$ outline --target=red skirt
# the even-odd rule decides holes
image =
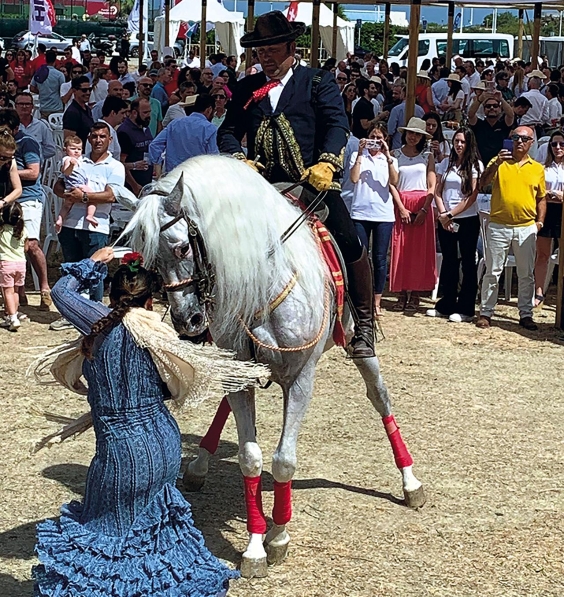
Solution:
[[[390,275],[390,292],[413,291],[433,291],[437,280],[436,266],[435,224],[432,208],[429,208],[423,225],[418,226],[411,224],[402,223],[397,211],[392,237]],[[417,213],[424,205],[427,191],[411,191],[399,192],[401,200],[406,209],[413,213]]]

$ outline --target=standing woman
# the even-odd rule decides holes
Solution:
[[[459,323],[472,321],[475,311],[476,296],[478,287],[476,257],[476,252],[480,226],[476,199],[478,191],[477,183],[484,166],[479,160],[476,140],[472,130],[462,126],[456,132],[453,138],[453,147],[450,157],[437,166],[437,175],[438,179],[435,200],[439,214],[438,237],[443,257],[440,276],[444,296],[436,303],[436,307],[425,312],[429,317],[448,317],[450,321]],[[462,283],[459,291],[459,279],[460,263],[462,267]]]
[[[544,290],[549,260],[551,255],[553,239],[559,239],[561,235],[561,229],[564,183],[564,133],[557,131],[550,136],[545,167],[547,210],[543,226],[537,235],[537,250],[534,274],[535,280],[535,306],[538,306],[544,302]],[[562,247],[559,252],[562,256]]]
[[[392,152],[398,161],[399,180],[396,186],[397,192],[392,191],[396,205],[396,217],[392,237],[390,280],[390,291],[401,294],[393,310],[414,314],[419,306],[419,292],[432,291],[436,283],[435,225],[431,206],[435,189],[435,164],[431,151],[425,151],[427,141],[430,137],[426,130],[425,123],[421,118],[412,117],[407,126],[398,128],[402,133],[402,147]]]
[[[31,62],[26,59],[26,55],[24,50],[18,50],[14,61],[10,65],[14,75],[14,80],[15,80],[19,91],[25,91],[29,86],[33,73],[33,68]]]
[[[360,141],[358,152],[353,153],[350,163],[350,179],[354,185],[351,213],[358,235],[364,247],[369,251],[369,240],[372,233],[372,260],[374,273],[375,317],[381,316],[381,300],[387,273],[387,255],[395,219],[393,198],[389,187],[398,183],[398,161],[391,156],[386,142],[387,130],[384,124],[376,123],[368,129],[368,138]]]
[[[432,96],[431,87],[431,80],[425,69],[417,73],[417,82],[415,92],[417,102],[425,114],[434,111],[435,109]]]
[[[352,105],[356,97],[356,86],[354,83],[350,83],[345,86],[341,95],[343,100],[345,112],[347,116],[349,123],[349,128],[352,129],[352,115],[353,109]]]
[[[449,87],[448,95],[441,105],[440,107],[444,113],[443,120],[448,121],[455,121],[460,122],[462,119],[462,105],[464,101],[464,93],[461,85],[460,78],[457,74],[451,73],[446,80]]]
[[[434,112],[428,112],[423,117],[423,119],[426,123],[426,130],[431,136],[430,147],[433,153],[436,165],[438,164],[450,155],[450,145],[444,136],[440,116]]]

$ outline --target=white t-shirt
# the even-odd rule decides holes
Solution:
[[[454,105],[457,100],[461,100],[461,103],[460,108],[462,108],[464,104],[464,99],[465,95],[463,91],[461,89],[457,94],[455,98],[454,99],[452,95],[448,95],[446,100],[449,106],[454,106]]]
[[[419,191],[426,192],[428,187],[427,184],[427,168],[429,157],[429,153],[425,150],[413,158],[406,156],[400,148],[393,151],[392,155],[397,159],[399,176],[397,187],[398,191]]]
[[[552,190],[557,191],[564,191],[564,164],[559,165],[553,162],[550,166],[545,166],[545,178],[547,192],[548,191]]]
[[[352,154],[358,151],[359,143],[359,139],[351,134],[346,145],[345,149],[343,175],[341,186],[341,196],[350,214],[354,193],[354,188],[355,186],[350,179],[350,163]]]
[[[441,176],[443,180],[442,195],[443,202],[446,210],[451,211],[456,206],[465,198],[461,191],[462,179],[459,173],[459,169],[457,167],[448,170],[449,159],[445,159],[436,166],[437,176]],[[478,215],[478,207],[475,201],[470,207],[460,214],[457,215],[456,218],[464,218]],[[479,171],[473,168],[472,178],[477,179],[483,170],[483,166],[481,162],[479,164]]]
[[[386,157],[380,153],[373,156],[365,149],[362,155],[360,170],[360,177],[354,188],[351,210],[351,218],[355,220],[361,220],[377,222],[395,222],[393,199],[389,187],[389,169]],[[349,164],[349,173],[353,167],[359,152],[353,152]],[[398,167],[397,159],[392,157],[396,171]]]
[[[107,185],[115,185],[124,186],[125,182],[125,169],[123,164],[115,159],[108,152],[108,156],[104,160],[94,163],[88,156],[83,158],[82,170],[86,177],[88,182],[88,186],[95,192],[100,192],[104,191]],[[67,217],[64,222],[64,227],[108,234],[110,230],[109,217],[111,211],[112,203],[100,203],[96,205],[96,212],[95,217],[98,222],[98,226],[94,227],[85,221],[87,205],[82,203],[75,203],[72,207]]]

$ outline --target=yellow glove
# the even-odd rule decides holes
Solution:
[[[329,190],[333,181],[333,175],[336,169],[333,165],[327,162],[320,162],[308,168],[307,168],[302,176],[301,180],[309,182],[317,191],[324,191]]]
[[[259,162],[247,159],[246,158],[243,162],[258,173],[262,173],[260,172],[265,169],[265,166]]]

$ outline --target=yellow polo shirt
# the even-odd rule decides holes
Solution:
[[[532,225],[536,221],[537,213],[537,200],[546,195],[544,167],[527,155],[527,160],[521,165],[513,160],[504,161],[499,167],[492,183],[492,191],[490,221],[499,224],[516,227]],[[488,165],[492,164],[498,157],[492,159]]]

